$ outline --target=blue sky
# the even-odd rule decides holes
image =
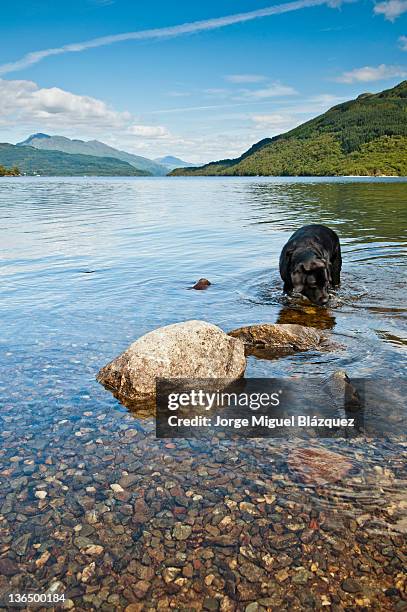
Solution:
[[[407,77],[407,0],[356,0],[349,2],[314,0],[279,2],[251,0],[219,0],[206,2],[107,0],[20,0],[17,12],[11,3],[3,4],[0,28],[0,141],[17,142],[38,131],[84,139],[97,139],[138,154],[153,157],[172,153],[194,163],[238,155],[256,141],[285,131],[341,102],[366,91],[378,91],[394,85]]]

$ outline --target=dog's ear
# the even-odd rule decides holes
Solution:
[[[331,285],[333,284],[332,275],[332,267],[330,263],[328,262],[326,262],[326,269],[327,273],[328,281]]]
[[[285,258],[288,266],[289,265],[291,264],[292,256],[294,251],[294,247],[290,247],[292,248],[288,248],[285,252]]]
[[[291,275],[292,284],[295,291],[300,293],[303,291],[305,283],[304,274],[301,270],[301,266],[297,267]]]

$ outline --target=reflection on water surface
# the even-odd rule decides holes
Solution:
[[[129,610],[184,609],[226,610],[403,609],[403,540],[406,531],[405,446],[400,440],[315,441],[310,446],[340,456],[315,465],[313,479],[305,481],[295,456],[304,457],[303,441],[253,440],[155,440],[153,417],[128,411],[94,380],[97,370],[139,336],[160,325],[195,318],[212,321],[226,330],[257,322],[298,323],[325,330],[341,348],[330,352],[307,352],[271,361],[249,358],[248,376],[324,375],[343,368],[353,377],[390,378],[406,374],[406,269],[407,187],[404,181],[265,179],[23,179],[1,179],[0,188],[1,325],[0,378],[1,423],[0,592],[4,602],[8,592],[64,592],[76,609]],[[344,256],[343,282],[326,310],[282,296],[277,260],[282,246],[296,227],[316,221],[332,226],[341,237]],[[206,292],[186,291],[201,276],[214,283]],[[331,468],[341,473],[335,483],[323,484]]]

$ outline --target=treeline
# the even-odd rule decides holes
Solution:
[[[333,108],[323,115],[285,134],[282,138],[293,138],[306,139],[312,136],[329,133],[334,135],[340,143],[344,153],[350,153],[357,150],[364,144],[372,141],[383,136],[407,136],[406,99],[381,99],[374,96],[369,96],[346,103]]]
[[[407,136],[384,136],[363,145],[357,151],[347,154],[343,152],[340,142],[331,134],[322,134],[305,140],[295,139],[281,140],[261,149],[238,163],[232,166],[211,164],[201,169],[181,169],[179,173],[194,175],[200,174],[205,175],[254,176],[260,175],[267,176],[342,176],[346,175],[367,176],[378,176],[382,175],[399,176],[407,176]]]
[[[5,166],[1,165],[0,166],[0,176],[20,176],[20,172],[19,167],[15,166],[11,168],[6,168]]]
[[[255,175],[276,176],[334,176],[351,175],[374,176],[382,175],[407,176],[407,80],[392,89],[376,94],[363,94],[355,100],[338,105],[321,115],[284,134],[258,142],[239,158],[211,163],[201,167],[176,169],[170,174],[177,175],[214,175],[251,176]]]

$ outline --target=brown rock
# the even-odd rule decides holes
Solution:
[[[19,568],[18,564],[11,560],[7,558],[1,558],[0,561],[0,575],[7,576],[12,576],[18,573],[19,572]]]
[[[229,335],[235,338],[238,338],[244,342],[247,354],[265,358],[270,357],[270,358],[293,353],[299,351],[304,351],[319,348],[321,344],[325,339],[324,334],[319,330],[295,324],[259,324],[242,327],[231,331]]]
[[[303,482],[307,484],[319,485],[323,485],[337,481],[341,479],[352,469],[353,465],[346,457],[337,453],[321,448],[312,447],[310,448],[298,448],[291,451],[288,458],[288,464],[290,468],[299,478]]]
[[[191,578],[193,575],[194,569],[191,563],[188,563],[183,567],[182,572],[183,576],[189,578]]]
[[[204,290],[208,288],[211,284],[210,281],[204,278],[202,278],[197,281],[197,282],[192,288],[192,289],[197,290]]]
[[[140,580],[136,582],[136,583],[133,587],[134,594],[140,599],[144,599],[147,593],[151,586],[149,582],[144,580]]]
[[[231,338],[215,325],[202,321],[187,321],[157,329],[141,337],[129,347],[126,351],[100,370],[97,376],[98,381],[116,393],[120,399],[136,401],[154,398],[156,391],[156,378],[213,379],[226,379],[227,383],[239,379],[244,373],[246,366],[243,343],[236,338]]]

